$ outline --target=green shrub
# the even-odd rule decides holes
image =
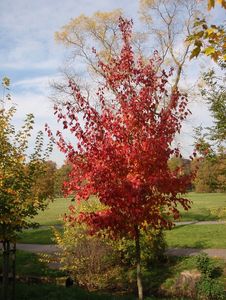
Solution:
[[[135,272],[135,244],[134,240],[125,237],[118,240],[111,240],[104,232],[91,236],[87,230],[86,226],[78,223],[71,224],[69,220],[65,220],[63,233],[53,228],[55,241],[61,250],[58,255],[58,260],[61,264],[61,268],[70,274],[79,286],[83,286],[90,290],[95,289],[122,290],[130,290],[135,286],[136,276],[134,276]],[[141,234],[141,257],[144,270],[164,259],[164,254],[166,246],[162,230],[155,230],[149,229]],[[98,201],[93,203],[89,201],[81,206],[76,206],[76,210],[85,211],[94,211],[100,209]]]
[[[196,264],[198,269],[201,273],[201,277],[199,281],[196,286],[197,292],[199,299],[218,300],[225,299],[224,286],[222,283],[215,279],[215,278],[219,277],[222,273],[222,269],[212,264],[207,254],[203,253],[199,255],[198,254]]]
[[[199,299],[218,300],[225,299],[224,286],[221,282],[211,278],[207,276],[202,276],[198,283],[197,284],[197,292]]]
[[[196,261],[196,265],[197,269],[201,272],[201,274],[205,276],[213,279],[216,278],[220,277],[223,271],[219,266],[216,266],[212,263],[211,262],[207,254],[206,253],[202,253],[198,255]]]
[[[161,229],[153,229],[149,228],[149,229],[145,231],[141,231],[140,243],[141,247],[141,257],[142,265],[146,268],[157,264],[163,262],[166,258],[165,256],[166,244],[163,232]],[[120,252],[120,256],[123,263],[127,266],[135,266],[135,245],[134,240],[125,237],[117,241],[113,241],[112,246]]]

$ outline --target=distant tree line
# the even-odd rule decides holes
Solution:
[[[171,158],[169,162],[169,165],[172,170],[179,168],[182,173],[190,173],[192,170],[197,169],[196,176],[192,183],[190,187],[190,191],[211,193],[214,192],[226,192],[226,155],[223,151],[213,155],[210,159],[210,157],[201,158],[197,158],[193,160],[185,159],[177,157]]]
[[[210,157],[200,158],[200,157],[192,160],[178,157],[172,157],[169,161],[169,167],[173,170],[179,169],[182,174],[190,174],[192,170],[197,169],[196,177],[189,188],[189,191],[202,192],[226,192],[226,154],[222,151]],[[42,193],[47,195],[52,194],[56,197],[63,197],[64,182],[68,180],[68,176],[70,172],[71,168],[70,164],[66,162],[61,166],[57,167],[56,163],[52,161],[44,162],[46,171],[37,181],[36,188],[42,191]]]

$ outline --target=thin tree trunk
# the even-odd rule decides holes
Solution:
[[[3,300],[7,300],[8,299],[8,295],[9,277],[9,241],[7,240],[3,240]]]
[[[12,300],[15,300],[15,291],[16,275],[16,244],[14,241],[13,245],[12,254]]]
[[[141,261],[140,244],[140,236],[139,227],[137,226],[135,226],[135,238],[136,254],[136,258],[137,276],[137,280],[138,298],[139,300],[143,300],[143,288],[141,274]]]

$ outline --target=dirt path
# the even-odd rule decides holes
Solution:
[[[176,227],[177,226],[184,225],[210,225],[208,224],[213,225],[222,224],[226,224],[226,221],[219,220],[219,221],[217,220],[213,220],[215,221],[189,221],[179,222],[175,222]]]
[[[203,225],[214,224],[212,225],[219,224],[226,224],[226,221],[222,220],[203,221],[199,221],[195,220],[193,221],[189,221],[175,222],[176,227],[177,226],[184,225]],[[51,227],[54,227],[60,229],[58,228],[63,228],[63,225],[59,224],[55,224],[57,225],[41,225],[37,228],[42,229],[47,229]],[[31,229],[26,229],[29,230],[33,230]]]
[[[207,249],[187,248],[171,248],[166,251],[167,254],[173,256],[191,256],[199,254],[199,253],[203,252],[207,253],[210,257],[217,257],[226,260],[226,249]],[[55,245],[50,245],[30,244],[17,244],[17,249],[35,253],[53,253],[58,251],[60,249]]]
[[[57,252],[59,248],[58,249],[57,245],[50,245],[32,244],[19,244],[18,242],[17,247],[17,249],[20,250],[36,253],[53,253]]]
[[[192,256],[197,255],[202,252],[203,252],[207,253],[210,257],[221,258],[225,260],[226,260],[226,249],[206,249],[188,248],[171,248],[166,251],[167,254],[173,256]]]

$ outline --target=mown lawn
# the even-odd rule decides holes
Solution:
[[[25,276],[30,275],[28,276],[49,277],[58,277],[65,276],[65,274],[61,271],[48,268],[47,264],[40,261],[39,256],[36,254],[24,251],[17,250],[16,253],[16,272],[17,276]],[[0,256],[0,275],[2,272],[2,256]]]
[[[170,231],[166,231],[166,237],[169,247],[185,247],[208,248],[226,248],[226,225],[187,225],[177,227]],[[25,243],[54,244],[51,228],[48,225],[58,225],[63,223],[60,217],[66,212],[69,205],[74,203],[70,199],[58,198],[52,204],[51,202],[48,209],[40,213],[34,220],[42,225],[48,226],[49,227],[41,227],[38,229],[24,231],[23,233],[19,235],[21,239],[17,242]],[[182,215],[181,221],[205,221],[218,219],[218,217],[210,212],[214,209],[226,207],[226,194],[218,193],[189,193],[187,196],[193,201],[192,208],[187,212],[181,211]]]
[[[226,224],[213,224],[209,225],[189,225],[177,226],[169,231],[165,231],[166,242],[170,248],[178,247],[180,248],[184,248],[188,247],[193,248],[226,248]],[[18,240],[19,243],[42,244],[54,244],[53,234],[51,228],[46,228],[42,229],[28,230],[19,235],[22,238]]]
[[[38,215],[33,218],[33,221],[38,223],[41,225],[53,225],[62,224],[62,220],[64,213],[66,213],[68,211],[68,207],[73,203],[71,200],[72,198],[57,198],[52,202],[50,202],[48,206],[45,210],[40,212]]]
[[[193,201],[192,206],[190,210],[186,212],[183,210],[180,211],[182,216],[181,221],[190,221],[194,220],[201,221],[215,220],[219,217],[211,213],[212,209],[226,207],[226,193],[190,193],[186,196]],[[62,224],[62,218],[65,212],[67,212],[69,205],[74,204],[71,200],[73,198],[64,199],[66,198],[57,198],[49,204],[48,208],[44,211],[39,213],[33,220],[41,225],[51,225]]]
[[[215,209],[219,209],[225,207],[226,207],[226,194],[224,193],[190,193],[186,196],[193,202],[191,206],[191,209],[188,211],[181,210],[181,221],[194,221],[192,220],[201,221],[205,221],[216,220],[220,218],[212,211]],[[226,220],[226,215],[222,217]]]
[[[191,225],[177,226],[171,230],[165,232],[166,240],[168,247],[173,248],[177,247],[180,248],[225,248],[226,252],[226,224],[211,224],[209,225]]]
[[[43,228],[41,227],[37,229],[32,229],[26,230],[23,232],[19,234],[19,236],[18,243],[29,244],[54,244],[53,233],[51,227],[45,227]],[[60,227],[59,230],[62,230]]]

